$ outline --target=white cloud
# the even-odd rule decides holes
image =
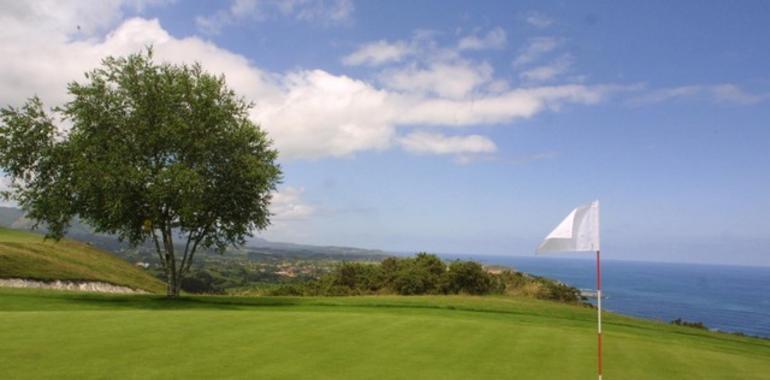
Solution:
[[[719,84],[717,85],[690,85],[658,89],[653,90],[636,97],[630,99],[628,103],[632,105],[645,105],[680,99],[705,99],[722,104],[749,105],[757,104],[769,98],[764,94],[753,94],[733,84]]]
[[[493,153],[497,151],[497,146],[493,141],[486,137],[479,135],[455,136],[448,136],[438,133],[414,132],[399,139],[400,144],[405,150],[416,153],[425,153],[446,155],[447,154],[468,154]]]
[[[306,241],[312,237],[313,226],[316,218],[323,216],[316,205],[307,202],[304,198],[305,193],[304,189],[290,186],[281,189],[273,194],[270,206],[271,218],[271,223],[270,227],[263,231],[254,231],[261,238],[265,238],[274,241]]]
[[[142,13],[147,7],[164,5],[174,0],[114,0],[92,1],[66,1],[54,0],[20,1],[0,1],[0,25],[2,25],[2,36],[11,39],[22,39],[28,43],[33,43],[41,39],[56,38],[60,40],[68,40],[74,37],[92,37],[107,30],[117,24],[127,11]]]
[[[272,200],[270,206],[270,211],[272,215],[272,220],[280,222],[287,221],[309,220],[316,212],[316,208],[312,205],[308,204],[302,197],[305,189],[293,187],[287,187],[272,194]]]
[[[351,0],[331,0],[327,1],[319,0],[233,0],[230,4],[229,8],[220,10],[210,15],[196,17],[196,24],[201,31],[210,34],[217,34],[226,26],[247,20],[256,21],[262,21],[275,16],[291,17],[297,20],[325,24],[338,24],[348,22],[355,8]]]
[[[548,64],[536,67],[523,71],[518,75],[524,80],[530,82],[539,82],[552,80],[568,71],[573,61],[571,56],[565,54]]]
[[[367,83],[344,76],[336,76],[321,70],[313,70],[290,73],[280,78],[280,93],[273,97],[258,99],[252,114],[254,120],[263,125],[275,142],[283,158],[316,158],[328,156],[347,156],[359,151],[388,148],[395,133],[392,122],[394,110],[387,92],[375,88]]]
[[[401,105],[396,124],[413,125],[455,127],[462,127],[486,124],[496,124],[529,118],[545,110],[558,110],[563,104],[568,103],[589,105],[599,103],[611,93],[624,90],[623,86],[588,86],[587,85],[566,85],[535,87],[512,90],[499,94],[480,96],[469,99],[449,99],[439,98],[412,100],[408,97],[404,97],[398,100],[405,103]]]
[[[513,67],[519,67],[534,62],[544,55],[554,50],[561,44],[561,40],[553,37],[537,37],[529,40],[528,44],[523,48],[517,58],[513,62]]]
[[[542,29],[546,28],[550,26],[554,23],[553,19],[539,12],[530,12],[524,20],[530,25],[537,28]]]
[[[493,81],[491,68],[482,64],[463,61],[444,49],[434,48],[424,60],[435,62],[418,69],[408,66],[405,72],[392,72],[395,79],[386,86],[379,87],[369,82],[320,70],[297,70],[283,73],[267,72],[253,65],[248,59],[197,37],[176,38],[164,30],[157,20],[134,18],[125,21],[105,36],[83,38],[71,37],[58,26],[62,23],[55,19],[42,26],[37,18],[26,23],[21,15],[14,20],[15,29],[0,29],[0,74],[0,104],[18,104],[36,93],[50,106],[67,102],[66,83],[75,80],[83,80],[83,73],[99,65],[100,60],[109,55],[125,55],[141,51],[146,45],[154,45],[157,60],[169,62],[199,62],[211,73],[224,73],[228,83],[237,93],[254,102],[250,117],[268,132],[283,159],[342,157],[365,151],[387,149],[397,145],[401,127],[467,127],[484,124],[499,124],[533,116],[547,110],[558,110],[563,103],[594,104],[616,89],[610,86],[573,85],[508,89],[505,82]],[[33,45],[28,40],[15,38],[26,29],[42,35]],[[428,38],[421,37],[421,46],[432,46]]]
[[[401,61],[404,57],[411,53],[412,49],[406,43],[399,41],[392,43],[382,40],[361,45],[359,49],[342,59],[343,64],[350,66],[361,65],[367,65],[374,66],[386,63]]]
[[[473,50],[496,49],[501,49],[505,47],[507,39],[506,33],[501,27],[497,27],[489,31],[485,36],[481,37],[475,35],[467,36],[461,39],[458,43],[458,49],[463,50]]]
[[[481,85],[490,81],[493,73],[492,67],[487,63],[475,64],[460,61],[451,63],[445,62],[432,63],[429,68],[419,68],[412,66],[396,69],[389,69],[379,75],[380,82],[385,86],[391,89],[412,93],[437,95],[441,97],[452,98],[461,98],[466,96]]]
[[[548,152],[544,152],[508,157],[504,156],[501,154],[459,154],[455,156],[453,161],[458,164],[465,165],[477,162],[491,162],[514,165],[523,165],[531,163],[531,162],[555,159],[559,155],[555,152],[549,150]]]
[[[733,84],[723,84],[710,87],[711,96],[713,97],[715,101],[722,103],[730,103],[742,105],[748,105],[755,104],[767,99],[767,95],[758,95],[750,93]]]
[[[496,94],[505,92],[509,90],[510,86],[507,80],[501,79],[495,79],[490,82],[486,87],[489,93]]]

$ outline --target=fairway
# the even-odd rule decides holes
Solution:
[[[321,298],[235,297],[195,297],[172,301],[156,296],[102,295],[7,289],[0,290],[0,379],[87,378],[122,378],[129,379],[168,378],[374,379],[385,378],[410,379],[589,379],[595,376],[595,326],[593,309],[525,299],[498,297],[375,297]],[[606,325],[605,379],[763,379],[770,373],[770,341],[707,332],[607,314]]]

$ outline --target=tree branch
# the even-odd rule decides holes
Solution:
[[[191,242],[194,231],[190,231],[189,235],[188,233],[188,238],[186,243],[184,252],[180,267],[180,278],[188,258],[188,254],[190,246],[190,242]]]
[[[167,269],[164,257],[163,256],[155,229],[153,226],[152,231],[152,235],[157,254],[161,263],[162,268],[167,272]]]
[[[190,252],[189,261],[188,259],[187,265],[186,267],[182,267],[182,274],[188,272],[191,267],[194,255],[196,251],[199,244],[203,239],[208,232],[210,226],[206,226],[197,237]]]

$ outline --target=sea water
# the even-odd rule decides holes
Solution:
[[[669,322],[678,318],[693,322],[702,322],[709,328],[722,331],[737,332],[758,336],[770,337],[770,267],[754,267],[602,260],[602,275],[603,307],[608,310],[623,314]],[[595,261],[588,259],[572,259],[541,257],[508,257],[465,255],[442,255],[448,259],[471,259],[487,264],[511,266],[521,271],[558,280],[581,289],[594,289],[596,284]]]

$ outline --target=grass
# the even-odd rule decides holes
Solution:
[[[0,228],[0,278],[19,278],[49,281],[53,280],[98,281],[154,292],[163,292],[165,288],[164,284],[146,272],[109,253],[83,243],[68,239],[63,239],[58,242],[43,239],[42,235],[22,231]]]
[[[403,297],[391,296],[334,298],[255,297],[185,297],[176,301],[149,295],[104,295],[0,288],[0,378],[27,379],[63,378],[68,379],[110,378],[125,379],[173,378],[368,379],[589,379],[595,377],[595,310],[524,298],[447,296]],[[770,341],[718,333],[607,314],[605,318],[605,379],[765,379],[770,371]]]

